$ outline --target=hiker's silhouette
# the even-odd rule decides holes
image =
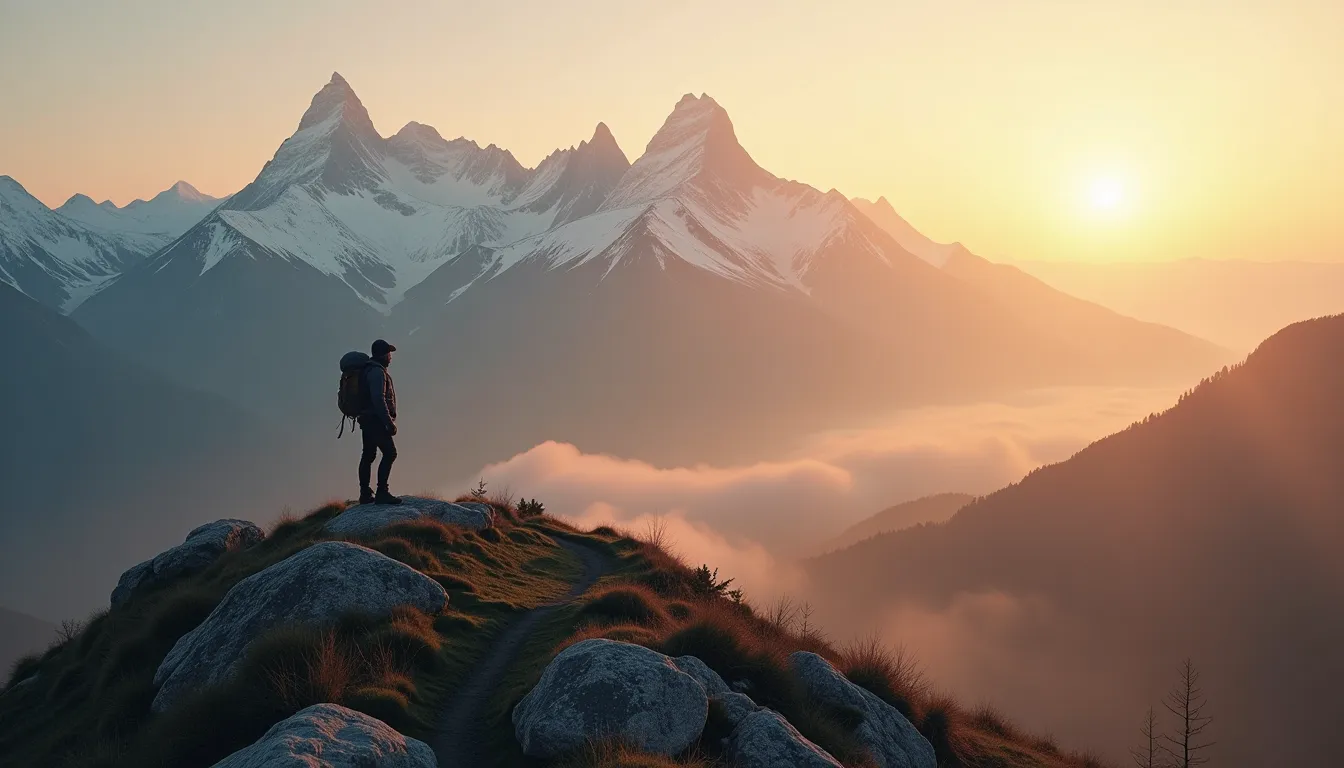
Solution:
[[[342,377],[339,399],[342,412],[357,419],[362,432],[362,452],[359,465],[360,503],[401,504],[401,499],[391,494],[389,488],[390,471],[397,456],[395,443],[397,410],[395,388],[388,369],[396,347],[379,338],[372,344],[371,357],[357,352],[348,353],[341,361]],[[383,455],[378,467],[376,494],[371,486],[372,465],[379,451]]]

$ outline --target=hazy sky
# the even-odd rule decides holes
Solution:
[[[0,0],[0,168],[50,205],[78,191],[120,203],[154,194],[181,177],[214,195],[236,191],[255,176],[335,69],[350,81],[385,136],[412,119],[509,150],[530,167],[552,150],[585,139],[604,120],[633,160],[682,93],[707,91],[729,110],[744,145],[763,166],[779,175],[855,196],[887,196],[911,222],[937,240],[958,239],[990,258],[1150,259],[1189,256],[1344,260],[1344,4],[1337,0],[985,0],[808,2],[803,0],[476,2],[301,0],[120,0]]]

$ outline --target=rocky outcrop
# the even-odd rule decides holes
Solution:
[[[214,768],[367,768],[437,768],[438,763],[430,747],[421,741],[406,737],[379,720],[335,704],[318,704],[307,708],[274,726],[258,741],[215,764]]]
[[[780,714],[768,709],[757,709],[740,722],[728,739],[726,751],[734,768],[778,768],[782,766],[793,768],[841,768],[842,764],[823,749],[803,736]]]
[[[853,710],[862,715],[862,721],[856,731],[856,736],[870,752],[879,768],[936,768],[936,757],[932,746],[898,710],[863,688],[850,682],[833,666],[818,654],[797,651],[789,657],[795,673],[810,697],[822,705]]]
[[[698,740],[705,726],[708,710],[708,697],[704,685],[683,671],[669,657],[638,645],[593,638],[565,648],[546,668],[537,686],[515,707],[512,718],[517,738],[528,756],[548,758],[557,757],[598,739],[613,737],[649,752],[667,755],[679,753]]]
[[[249,521],[232,519],[222,519],[198,527],[190,532],[183,543],[165,551],[153,558],[137,565],[123,573],[110,597],[113,606],[126,602],[137,589],[170,581],[176,578],[203,570],[210,565],[226,551],[253,546],[264,539],[265,534],[259,527]]]
[[[323,542],[312,546],[237,583],[201,624],[179,639],[155,673],[154,684],[160,687],[151,707],[157,712],[164,711],[185,693],[227,679],[243,657],[249,645],[264,632],[283,623],[325,624],[352,610],[379,616],[389,614],[394,607],[406,605],[434,614],[445,609],[449,598],[441,585],[416,570],[372,550],[346,542]]]
[[[325,529],[329,534],[356,537],[370,535],[389,525],[426,518],[432,519],[473,530],[491,527],[495,524],[495,510],[488,504],[477,502],[466,502],[456,503],[427,498],[404,496],[400,505],[384,505],[366,504],[350,507],[326,524]]]

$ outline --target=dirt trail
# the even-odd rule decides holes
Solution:
[[[477,662],[468,678],[449,700],[439,720],[439,728],[431,744],[440,765],[455,768],[473,768],[493,765],[486,753],[488,734],[487,710],[490,700],[536,626],[551,613],[581,595],[609,570],[609,565],[599,551],[559,537],[555,540],[582,561],[583,572],[563,599],[535,608],[518,617],[493,639],[486,655]]]

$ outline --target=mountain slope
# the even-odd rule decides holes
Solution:
[[[1177,328],[1239,351],[1249,351],[1286,324],[1344,311],[1344,263],[1188,259],[1170,262],[1100,263],[1068,262],[1021,262],[1020,268],[1060,290],[1136,318]]]
[[[854,198],[851,202],[864,214],[893,236],[902,247],[936,267],[942,268],[947,262],[954,248],[959,247],[957,243],[947,244],[937,243],[917,230],[898,214],[885,197],[879,197],[877,201],[871,201],[861,198]]]
[[[106,601],[106,589],[127,562],[179,535],[180,522],[205,513],[226,516],[248,501],[278,503],[284,496],[282,482],[307,486],[307,475],[276,461],[293,442],[270,431],[224,400],[179,388],[97,345],[72,321],[4,285],[0,287],[0,342],[8,352],[12,372],[0,385],[0,398],[19,407],[6,409],[7,448],[0,466],[0,487],[5,487],[7,502],[0,515],[0,602],[20,610],[51,615],[78,615]]]
[[[830,552],[846,548],[879,534],[898,531],[924,523],[939,523],[946,520],[974,499],[972,495],[957,493],[942,493],[899,504],[888,508],[847,528],[839,535],[819,548],[818,552]]]
[[[1013,603],[1020,613],[1001,631],[1010,638],[978,660],[968,651],[957,660],[973,687],[977,660],[998,669],[1033,669],[1048,658],[1058,679],[1093,669],[1087,688],[1108,690],[1107,705],[1069,713],[1078,701],[1062,694],[1042,700],[1038,680],[986,673],[976,694],[991,697],[1016,711],[1067,724],[1064,735],[1109,747],[1118,755],[1127,742],[1114,723],[1137,719],[1169,682],[1167,674],[1187,654],[1205,668],[1206,689],[1218,713],[1219,762],[1232,766],[1328,764],[1341,746],[1335,723],[1344,715],[1333,690],[1320,681],[1344,678],[1344,624],[1335,608],[1344,597],[1339,543],[1344,540],[1344,476],[1337,469],[1344,452],[1344,413],[1338,394],[1344,386],[1344,315],[1292,325],[1264,343],[1242,366],[1215,376],[1171,409],[966,507],[946,523],[882,535],[813,562],[810,570],[834,599],[839,616],[877,615],[915,604],[947,621],[984,594]]]
[[[1060,344],[1078,344],[1076,355],[1095,369],[1106,370],[1112,381],[1140,384],[1150,371],[1178,368],[1196,360],[1211,368],[1228,361],[1232,353],[1169,327],[1138,321],[1058,290],[1014,266],[994,263],[974,254],[959,243],[937,244],[917,231],[896,213],[884,197],[873,203],[856,199],[855,205],[908,249],[1007,310],[1035,335],[1055,338]]]

